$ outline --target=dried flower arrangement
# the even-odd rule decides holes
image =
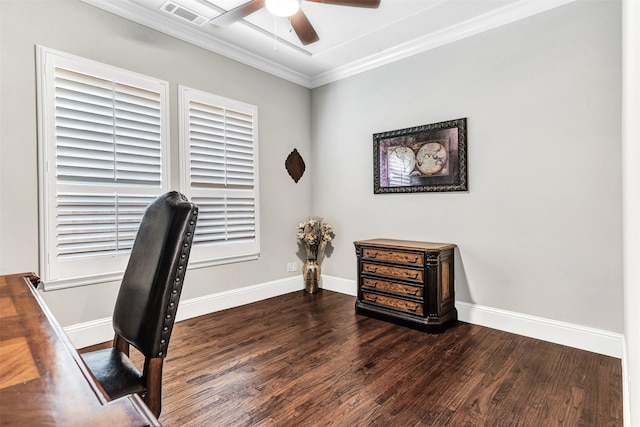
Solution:
[[[298,224],[297,233],[297,238],[304,247],[306,254],[307,260],[315,260],[320,262],[326,248],[326,245],[334,238],[334,233],[331,225],[323,220],[321,217],[310,217],[309,219]]]

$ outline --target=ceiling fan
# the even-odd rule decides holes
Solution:
[[[306,45],[313,43],[319,40],[318,35],[310,22],[302,10],[298,5],[300,1],[305,1],[335,5],[368,8],[378,8],[381,0],[290,0],[286,2],[282,0],[252,0],[221,14],[210,21],[214,25],[225,27],[244,18],[260,9],[265,7],[272,13],[278,16],[288,16],[293,29],[302,43]],[[293,9],[285,10],[281,12],[273,8],[285,3],[293,4]]]

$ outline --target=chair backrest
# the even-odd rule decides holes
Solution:
[[[156,358],[166,358],[169,341],[173,327],[196,225],[198,208],[179,192],[173,191],[159,196],[146,209],[139,228],[122,281],[113,316],[113,325],[115,332],[140,351],[145,357]]]

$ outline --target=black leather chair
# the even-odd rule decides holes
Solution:
[[[121,284],[113,315],[113,324],[115,335],[112,348],[81,354],[87,365],[111,399],[134,393],[139,393],[151,411],[158,417],[161,411],[162,369],[174,323],[196,225],[198,208],[183,195],[174,191],[159,196],[147,208],[142,219]],[[130,345],[134,346],[145,358],[142,373],[129,359]]]

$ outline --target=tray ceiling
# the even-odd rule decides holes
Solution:
[[[225,28],[212,25],[209,20],[249,0],[83,0],[84,2],[190,43],[307,87],[312,88],[343,78],[534,15],[576,0],[382,0],[378,9],[358,8],[303,1],[300,6],[320,37],[319,41],[303,46],[292,29],[287,18],[276,18],[264,8]]]

